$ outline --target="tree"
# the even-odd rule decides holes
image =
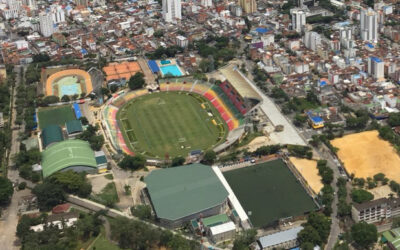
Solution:
[[[55,184],[61,187],[66,193],[75,194],[81,197],[88,197],[90,194],[92,190],[92,185],[90,184],[85,176],[85,173],[78,173],[71,170],[63,172],[58,172],[49,177],[44,181],[46,182],[50,182]]]
[[[374,196],[373,194],[363,189],[353,189],[351,193],[352,200],[355,202],[360,204],[361,203],[368,201],[373,200]]]
[[[309,242],[315,244],[321,245],[321,244],[326,242],[329,236],[331,223],[330,218],[318,213],[313,212],[309,214],[308,219],[304,226],[303,230],[299,232],[299,238],[301,234],[302,235],[300,239],[298,240],[302,243]],[[315,236],[315,232],[317,232],[319,237]],[[307,227],[311,227],[315,230],[313,230]]]
[[[148,220],[152,219],[151,208],[149,205],[136,205],[135,207],[131,207],[131,211],[132,215],[133,215],[139,218],[139,219],[146,220],[144,219]]]
[[[385,178],[385,174],[381,173],[377,173],[379,174],[375,174],[373,177],[374,181],[377,181],[375,182],[379,181],[383,181]]]
[[[354,241],[357,245],[364,249],[368,249],[373,246],[373,244],[377,241],[378,237],[377,229],[375,225],[371,224],[367,224],[367,223],[363,221],[353,225],[351,229],[351,234]]]
[[[253,243],[257,234],[257,231],[253,229],[248,230],[244,231],[236,237],[234,241],[233,250],[237,250],[250,249],[249,247],[251,243]]]
[[[144,167],[146,162],[145,156],[139,155],[134,156],[126,155],[124,157],[118,164],[121,168],[133,171],[136,170],[138,170]]]
[[[67,95],[63,95],[61,99],[62,102],[69,102],[70,101],[70,97]]]
[[[89,123],[88,119],[84,116],[82,116],[78,119],[81,121],[82,125],[88,125]]]
[[[212,165],[215,161],[217,157],[216,154],[213,150],[207,150],[204,154],[203,158],[202,163],[209,165]]]
[[[64,202],[65,200],[65,193],[62,188],[58,185],[53,183],[47,182],[42,183],[44,184],[39,184],[31,191],[37,196],[39,208],[42,210],[48,210],[55,206]]]
[[[300,243],[301,241],[301,245],[306,244],[310,244],[313,246],[317,245],[321,245],[322,243],[321,237],[315,228],[309,225],[302,230],[298,233],[298,239]]]
[[[171,167],[174,167],[183,165],[185,161],[186,161],[184,157],[178,156],[179,157],[174,157],[172,160]]]
[[[47,96],[43,98],[41,102],[42,104],[46,106],[50,104],[57,103],[61,100],[60,99],[58,96]]]
[[[13,194],[13,187],[12,182],[8,179],[4,177],[0,176],[0,205],[4,205],[9,203]]]
[[[137,72],[135,75],[131,76],[128,83],[129,87],[131,90],[135,90],[138,89],[143,88],[144,84],[145,84],[144,75],[142,72]]]
[[[388,123],[391,127],[400,126],[400,113],[389,113],[389,116],[387,122],[388,120]]]

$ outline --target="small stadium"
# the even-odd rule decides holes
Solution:
[[[108,101],[103,111],[103,124],[114,147],[118,151],[132,155],[139,152],[149,158],[162,159],[170,157],[181,156],[185,157],[192,152],[212,149],[219,151],[233,144],[244,133],[245,115],[249,109],[244,98],[234,91],[234,87],[225,87],[229,84],[225,82],[218,85],[189,78],[178,78],[174,79],[163,79],[159,81],[159,88],[155,92],[143,89],[118,94]]]
[[[282,219],[301,216],[318,208],[313,200],[303,187],[299,180],[296,178],[282,159],[274,160],[251,166],[223,172],[223,174],[239,201],[245,211],[248,215],[253,226],[258,227],[264,227],[276,225]]]
[[[60,98],[65,95],[70,96],[76,95],[80,96],[89,94],[93,91],[93,87],[91,77],[89,73],[83,70],[77,69],[66,69],[50,74],[45,81],[44,88],[44,92],[46,96],[57,96]]]

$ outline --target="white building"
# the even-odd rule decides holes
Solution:
[[[54,26],[53,17],[52,13],[41,12],[39,15],[40,30],[41,34],[45,37],[50,37],[54,32]]]
[[[306,32],[304,38],[304,43],[307,48],[312,50],[315,51],[317,50],[318,46],[322,45],[321,44],[321,37],[318,33],[314,32]]]
[[[54,25],[55,24],[61,23],[65,22],[65,12],[61,5],[51,5],[51,11]]]
[[[188,46],[189,42],[187,38],[183,36],[180,35],[176,37],[176,44],[180,47],[184,48]]]
[[[212,7],[212,0],[201,0],[201,5],[205,7]]]
[[[361,10],[360,21],[360,25],[361,39],[365,41],[377,42],[378,40],[378,16],[377,12],[376,12],[370,8],[368,9],[363,9]]]
[[[4,17],[6,20],[11,19],[18,18],[20,14],[22,4],[20,0],[7,0],[7,8],[3,10],[3,13]]]
[[[368,62],[368,74],[372,75],[376,80],[384,79],[384,63],[380,58],[374,57],[369,57]]]
[[[163,17],[166,22],[176,22],[177,19],[181,19],[182,18],[181,13],[181,0],[163,0],[162,3],[162,9]]]
[[[235,224],[231,221],[229,222],[211,227],[210,228],[209,230],[212,241],[216,243],[225,241],[230,240],[232,240],[235,236],[236,232],[236,228]]]
[[[304,10],[300,9],[291,9],[292,25],[292,29],[299,33],[301,33],[303,28],[306,24],[306,14]]]

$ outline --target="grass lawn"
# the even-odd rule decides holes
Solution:
[[[90,198],[93,200],[102,204],[109,207],[113,207],[115,203],[117,203],[119,200],[115,184],[114,182],[111,182],[107,184],[99,194],[92,195]]]
[[[223,173],[226,179],[246,212],[251,211],[250,220],[255,227],[261,227],[269,225],[281,218],[285,218],[291,216],[298,216],[311,211],[317,208],[312,199],[306,192],[302,186],[281,159],[268,162]]]
[[[75,114],[71,105],[63,105],[65,106],[48,107],[44,108],[40,108],[38,112],[39,126],[41,130],[49,125],[56,125],[65,126],[65,122],[76,119]]]
[[[145,155],[160,158],[164,158],[167,153],[170,157],[181,156],[186,156],[190,151],[199,149],[204,150],[214,147],[225,139],[227,131],[227,126],[220,116],[217,110],[204,98],[199,95],[190,95],[186,93],[171,92],[167,93],[163,92],[161,93],[155,93],[135,98],[120,109],[117,115],[120,127],[126,143],[134,152],[139,152]],[[212,120],[215,120],[218,125],[214,125]],[[208,111],[212,113],[212,117],[208,115]],[[200,105],[204,103],[205,109]]]
[[[120,248],[116,245],[108,240],[105,235],[104,228],[102,228],[100,235],[95,240],[91,247],[86,250],[119,250],[122,248]]]

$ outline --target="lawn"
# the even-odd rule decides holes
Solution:
[[[93,195],[89,198],[104,205],[109,207],[113,207],[119,200],[118,195],[115,184],[114,182],[111,182],[107,184],[99,194],[97,194]]]
[[[159,158],[164,158],[167,154],[171,157],[180,156],[186,156],[190,151],[199,149],[206,150],[214,147],[225,139],[227,130],[227,126],[213,106],[207,100],[200,96],[184,93],[172,92],[164,93],[155,93],[139,97],[134,99],[119,110],[117,117],[125,142],[132,151]],[[205,104],[203,110],[201,103]],[[213,124],[213,119],[218,126]],[[208,116],[210,112],[213,116]]]
[[[272,161],[248,167],[230,171],[223,173],[226,179],[246,212],[252,211],[249,217],[252,223],[256,227],[261,227],[271,225],[279,219],[294,216],[298,216],[311,211],[317,208],[312,199],[306,192],[300,183],[290,171],[281,159]]]
[[[119,250],[122,248],[120,248],[116,245],[108,240],[105,235],[104,228],[102,228],[100,235],[97,237],[92,245],[88,250]]]
[[[44,108],[40,108],[38,112],[39,126],[41,130],[49,125],[56,125],[65,126],[65,122],[76,119],[75,114],[71,105],[63,105],[65,106],[48,107]]]

